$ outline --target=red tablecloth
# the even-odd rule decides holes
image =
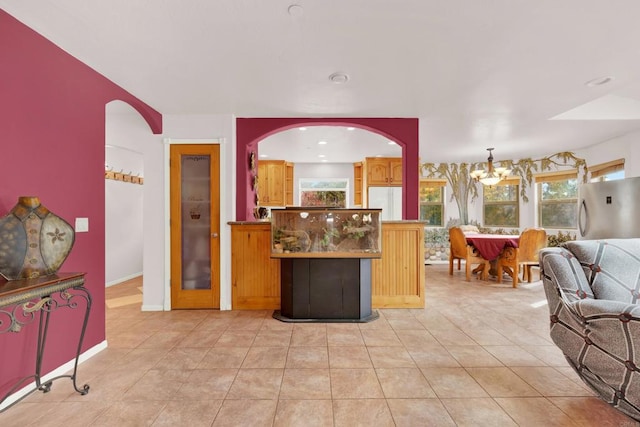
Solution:
[[[473,245],[482,256],[484,258],[491,261],[497,259],[504,247],[511,247],[518,248],[519,236],[509,235],[479,234],[470,234],[466,236],[467,243]]]

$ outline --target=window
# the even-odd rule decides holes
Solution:
[[[502,181],[496,185],[483,187],[483,202],[484,226],[491,227],[510,227],[515,228],[519,227],[519,179],[508,179]]]
[[[591,166],[588,169],[591,174],[590,182],[598,182],[616,180],[620,179],[624,179],[625,175],[624,170],[624,159],[619,159],[613,161],[597,165]]]
[[[447,181],[442,180],[421,180],[419,190],[419,200],[420,220],[425,221],[429,227],[444,227],[444,189]]]
[[[315,207],[329,207],[346,208],[348,197],[348,179],[344,178],[334,179],[316,179],[302,178],[299,182],[300,206]]]
[[[539,214],[538,221],[540,226],[544,228],[552,228],[569,229],[577,227],[577,213],[578,181],[576,172],[564,172],[555,174],[546,174],[535,178],[537,187],[538,213]]]

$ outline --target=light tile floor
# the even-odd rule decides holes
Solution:
[[[507,283],[464,281],[462,272],[449,277],[446,265],[426,266],[426,309],[383,309],[377,321],[364,324],[288,324],[272,319],[270,311],[200,311],[140,312],[140,280],[135,280],[107,288],[107,349],[79,366],[80,383],[90,383],[90,393],[83,397],[74,392],[69,381],[58,380],[48,394],[36,393],[0,415],[0,426],[451,426],[633,426],[640,425],[594,397],[574,373],[549,338],[547,308],[541,282],[522,284],[515,290]]]

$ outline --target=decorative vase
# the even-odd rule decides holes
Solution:
[[[63,219],[51,212],[41,204],[38,197],[25,196],[18,199],[18,204],[6,215],[0,219],[0,274],[8,280],[27,279],[50,275],[56,273],[66,259],[73,246],[74,240],[74,229]]]

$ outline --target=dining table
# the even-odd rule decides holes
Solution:
[[[508,259],[517,258],[517,251],[519,243],[519,235],[484,234],[482,233],[469,233],[465,235],[467,243],[473,246],[483,258],[491,262],[491,268],[489,272],[492,275],[497,276],[496,263],[499,256],[504,253]],[[514,280],[518,273],[514,268],[505,268],[504,271]]]

